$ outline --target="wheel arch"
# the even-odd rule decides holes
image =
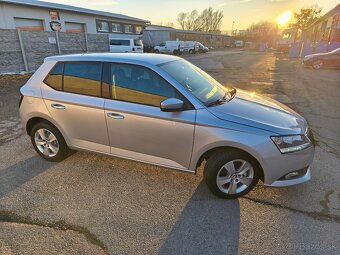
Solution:
[[[61,128],[51,119],[47,116],[42,116],[38,115],[40,116],[36,116],[29,118],[27,122],[26,123],[25,130],[29,136],[34,125],[40,122],[46,122],[53,126],[54,127],[60,132],[68,146],[70,145],[68,137],[65,134],[62,128]]]
[[[260,174],[260,178],[263,182],[264,180],[264,173],[263,168],[260,162],[257,158],[247,151],[243,149],[231,146],[218,146],[209,149],[202,154],[197,161],[194,166],[195,166],[195,171],[197,174],[197,168],[201,165],[204,160],[208,160],[213,154],[222,151],[229,151],[231,150],[240,152],[245,154],[251,158],[254,162],[256,165],[255,167],[259,170]]]

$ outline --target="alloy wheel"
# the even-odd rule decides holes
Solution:
[[[237,159],[228,162],[221,167],[216,177],[216,182],[218,187],[223,193],[228,194],[236,194],[240,193],[246,189],[250,186],[254,179],[254,170],[252,166],[248,161],[241,159]]]
[[[43,128],[36,130],[34,137],[35,144],[39,151],[44,155],[48,157],[53,157],[57,155],[59,151],[59,143],[55,135],[50,131],[44,128]]]

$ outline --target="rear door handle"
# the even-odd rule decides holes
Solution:
[[[115,119],[124,119],[124,116],[116,113],[109,112],[108,114],[107,112],[107,116]]]
[[[64,109],[67,108],[63,105],[59,104],[51,104],[51,108],[52,107],[56,109]]]

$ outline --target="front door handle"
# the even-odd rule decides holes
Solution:
[[[124,116],[116,113],[109,112],[108,114],[107,112],[107,116],[115,119],[124,119]]]
[[[56,109],[64,109],[67,108],[63,105],[59,104],[51,104],[51,108],[52,107]]]

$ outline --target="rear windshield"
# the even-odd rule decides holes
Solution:
[[[142,45],[142,40],[140,39],[135,39],[134,41],[134,45],[137,46],[142,46],[143,44]]]
[[[130,46],[130,40],[114,39],[110,39],[110,45],[119,46]]]

